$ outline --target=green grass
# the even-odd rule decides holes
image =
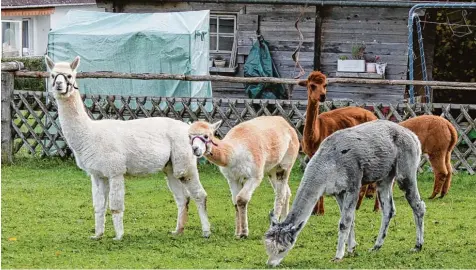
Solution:
[[[121,242],[112,241],[114,234],[109,214],[107,220],[105,237],[99,241],[90,241],[89,236],[93,234],[94,222],[89,178],[69,160],[24,158],[19,160],[13,166],[2,166],[2,268],[265,268],[266,255],[262,241],[263,234],[268,228],[268,213],[273,203],[273,192],[266,179],[253,196],[249,210],[250,237],[245,240],[234,240],[234,212],[227,183],[216,167],[209,165],[200,166],[201,180],[208,194],[208,208],[212,231],[211,239],[203,239],[195,204],[191,203],[189,221],[184,235],[174,237],[168,233],[175,227],[176,209],[172,194],[168,189],[163,174],[140,178],[128,177],[126,183],[125,237]],[[412,253],[408,250],[414,246],[415,228],[411,211],[398,188],[395,192],[397,215],[391,223],[385,244],[379,252],[373,253],[367,251],[372,247],[380,225],[380,214],[372,213],[373,200],[365,200],[356,217],[357,256],[347,258],[339,264],[328,262],[335,254],[337,237],[338,211],[335,199],[328,197],[326,201],[326,215],[322,217],[312,217],[297,240],[296,246],[283,261],[281,266],[287,268],[476,268],[476,239],[476,177],[461,173],[454,177],[452,189],[447,197],[437,200],[426,200],[427,214],[425,218],[425,243],[422,253]],[[431,174],[419,175],[419,188],[423,198],[429,197],[433,183]],[[294,197],[302,175],[296,165],[290,182]]]

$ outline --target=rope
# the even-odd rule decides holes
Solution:
[[[300,50],[302,46],[304,37],[298,25],[304,14],[305,7],[306,9],[307,7],[307,3],[305,6],[301,8],[301,11],[299,16],[295,23],[295,27],[297,30],[299,34],[299,42],[298,46],[292,55],[292,58],[295,63],[295,65],[293,73],[295,73],[296,68],[299,68],[299,73],[298,75],[293,77],[294,79],[298,79],[302,77],[305,73],[305,71],[301,65],[299,61],[299,56]]]

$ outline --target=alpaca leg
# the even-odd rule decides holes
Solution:
[[[358,245],[355,239],[355,233],[354,229],[355,221],[355,211],[352,224],[350,229],[349,236],[347,240],[347,249],[348,253],[352,253],[355,251],[355,247]],[[342,215],[343,204],[344,200],[344,196],[342,194],[338,196],[336,196],[336,200],[338,204],[341,215]]]
[[[286,199],[288,191],[287,177],[289,176],[289,171],[279,170],[276,172],[275,185],[275,193],[274,212],[275,216],[282,220],[287,214],[287,211],[283,216],[283,208],[289,208],[285,206],[284,206]]]
[[[374,183],[370,183],[372,184],[368,184],[368,185],[365,196],[367,198],[373,198],[376,191],[376,184]]]
[[[446,155],[445,161],[448,174],[446,178],[445,182],[442,189],[440,198],[442,198],[448,193],[451,183],[452,179],[452,175],[453,171],[451,164],[451,151],[449,151]]]
[[[247,212],[248,204],[255,189],[260,185],[261,178],[250,178],[244,183],[243,187],[236,197],[239,215],[241,226],[240,238],[247,238],[249,233],[248,224]]]
[[[281,193],[277,191],[282,189],[282,188],[277,179],[277,174],[276,170],[273,170],[269,172],[269,180],[274,191],[275,195],[275,197],[273,211],[274,216],[279,220],[281,211],[282,211],[282,202],[278,200],[280,196],[277,194]]]
[[[93,175],[91,175],[93,204],[95,215],[95,235],[90,238],[95,240],[99,239],[103,236],[105,228],[105,215],[106,213],[109,188],[107,181],[107,179],[103,178]]]
[[[392,194],[391,192],[392,180],[384,180],[378,183],[377,188],[377,197],[379,201],[380,205],[382,209],[382,220],[380,230],[376,241],[373,248],[371,250],[375,251],[380,249],[384,242],[385,238],[387,234],[389,224],[391,219],[395,216],[396,212]]]
[[[283,209],[282,211],[282,215],[285,219],[286,218],[289,212],[289,208],[290,200],[292,193],[291,195],[291,190],[289,186],[289,184],[288,183],[286,187],[287,193],[286,191],[286,196]]]
[[[241,181],[237,180],[228,179],[228,181],[230,189],[232,196],[232,202],[234,206],[235,210],[235,236],[240,239],[240,234],[242,229],[241,227],[241,223],[237,202],[237,196],[243,186],[241,183]]]
[[[324,206],[324,195],[320,197],[314,208],[312,212],[312,215],[324,215],[325,211]]]
[[[341,261],[343,259],[345,252],[345,244],[348,240],[354,219],[356,205],[358,198],[358,194],[357,190],[356,192],[344,192],[335,196],[340,201],[342,201],[338,203],[341,204],[341,217],[339,223],[339,228],[337,249],[336,254],[333,260],[335,262]]]
[[[356,206],[356,210],[359,210],[360,207],[363,199],[366,194],[367,190],[369,186],[370,185],[364,185],[360,188],[358,201]]]
[[[445,155],[444,155],[440,153],[436,153],[429,156],[430,162],[432,166],[434,173],[434,187],[433,192],[429,199],[433,199],[442,189],[442,187],[444,184],[447,178],[448,174],[447,166],[445,160]]]
[[[210,224],[208,218],[206,202],[207,204],[207,194],[199,180],[198,171],[194,170],[191,178],[187,179],[188,178],[181,178],[182,183],[188,191],[191,196],[195,201],[197,205],[198,211],[202,226],[202,232],[204,237],[208,238],[211,233],[210,228]]]
[[[425,203],[421,199],[418,191],[416,179],[416,172],[415,175],[410,178],[397,178],[397,182],[401,190],[404,191],[406,199],[410,205],[413,211],[414,219],[416,226],[416,243],[414,251],[420,251],[423,245],[424,239],[424,217],[426,210]]]
[[[173,174],[172,170],[167,170],[165,171],[167,178],[167,184],[169,188],[173,194],[178,210],[177,217],[176,227],[172,234],[179,234],[183,233],[185,224],[188,219],[188,207],[190,199],[188,192],[182,184]]]
[[[113,240],[121,240],[123,236],[124,231],[123,224],[123,216],[125,208],[124,203],[125,192],[124,179],[124,175],[118,175],[109,179],[109,200],[110,208],[112,215],[113,223],[116,235]]]

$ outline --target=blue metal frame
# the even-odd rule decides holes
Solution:
[[[412,7],[409,12],[408,25],[408,29],[409,33],[408,38],[408,48],[409,70],[409,80],[414,80],[414,73],[413,61],[414,56],[413,51],[413,26],[414,20],[416,20],[417,26],[417,30],[422,69],[423,80],[427,81],[427,74],[425,58],[424,53],[423,43],[423,39],[420,20],[418,16],[415,12],[417,9],[424,8],[452,8],[456,9],[461,8],[476,8],[476,2],[462,2],[458,3],[452,2],[448,2],[446,3],[432,3],[418,4]],[[410,103],[414,104],[414,86],[410,84],[409,93],[410,99]],[[428,101],[430,100],[430,87],[425,85],[425,94]]]

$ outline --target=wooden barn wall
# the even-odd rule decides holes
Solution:
[[[321,42],[320,46],[321,54],[320,62],[322,71],[330,77],[335,77],[337,69],[337,59],[344,54],[350,59],[352,46],[364,42],[366,46],[366,54],[380,56],[383,62],[387,62],[386,79],[407,79],[407,38],[408,32],[407,28],[408,8],[371,8],[349,7],[326,7],[321,11],[322,17]],[[330,99],[350,99],[360,102],[364,101],[368,102],[377,101],[392,102],[401,101],[404,97],[405,86],[335,84],[329,84],[328,93]]]
[[[299,71],[295,66],[291,56],[298,45],[299,35],[293,24],[302,12],[302,19],[299,26],[304,38],[300,56],[300,63],[306,72],[303,79],[315,68],[320,70],[331,77],[335,77],[337,66],[337,59],[342,55],[350,56],[352,45],[365,42],[367,54],[382,56],[382,60],[388,63],[386,75],[388,79],[407,79],[407,24],[408,8],[369,8],[347,7],[308,7],[285,5],[229,4],[176,2],[172,3],[157,2],[153,3],[131,3],[106,0],[97,0],[98,5],[110,12],[159,12],[201,10],[208,9],[214,12],[232,12],[237,13],[238,70],[236,76],[243,76],[244,63],[253,43],[256,39],[256,30],[259,29],[264,38],[268,41],[273,59],[282,77],[291,78],[297,75]],[[368,102],[377,101],[392,102],[401,101],[404,97],[404,86],[332,84],[328,86],[329,99],[350,99],[360,102]],[[214,97],[241,98],[246,97],[243,83],[212,82]],[[305,88],[298,86],[294,86],[292,99],[307,99],[307,94]],[[316,38],[316,33],[320,33],[320,38]]]

